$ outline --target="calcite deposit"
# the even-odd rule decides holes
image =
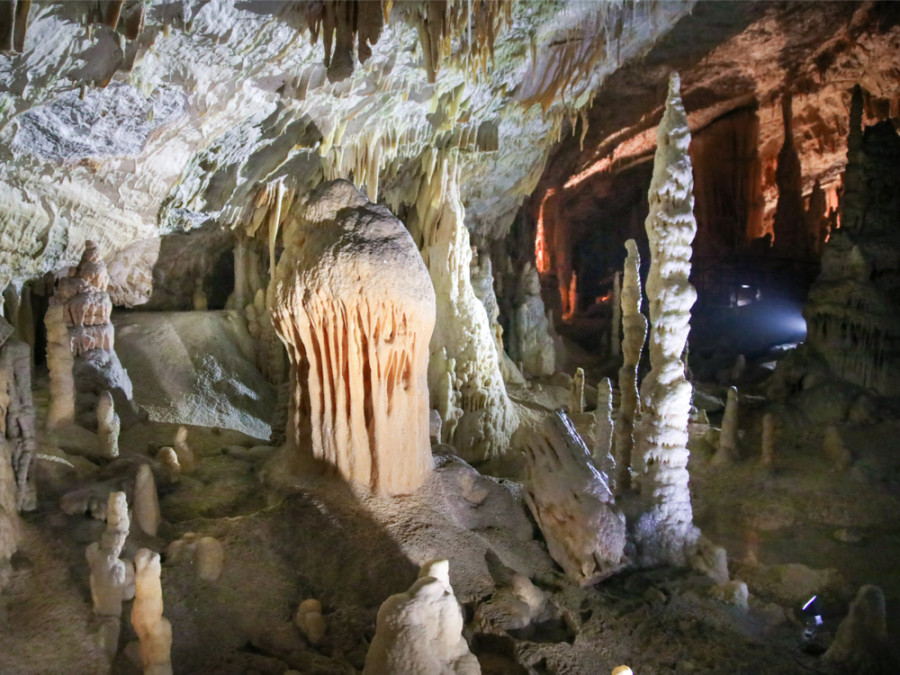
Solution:
[[[650,323],[649,346],[651,370],[641,384],[642,418],[636,432],[635,452],[640,462],[638,468],[640,489],[648,507],[640,537],[641,557],[683,564],[697,538],[697,531],[693,524],[687,465],[689,455],[687,427],[692,388],[686,377],[682,357],[690,327],[690,311],[696,299],[696,292],[689,282],[691,246],[696,230],[693,207],[691,163],[688,151],[690,136],[680,92],[680,79],[675,73],[670,80],[665,112],[659,127],[653,177],[649,190],[650,210],[646,223],[651,255],[651,263],[646,285]]]
[[[79,3],[0,1],[0,673],[371,673],[898,673],[898,403],[898,165],[900,161],[900,14],[892,3],[498,0],[121,0]]]
[[[288,348],[291,365],[291,410],[287,430],[289,459],[311,468],[317,461],[350,480],[386,494],[412,493],[425,479],[431,467],[427,386],[428,346],[434,324],[434,294],[427,271],[407,230],[385,207],[372,204],[348,181],[333,181],[316,191],[285,232],[286,247],[275,273],[275,292],[270,307],[277,332]]]

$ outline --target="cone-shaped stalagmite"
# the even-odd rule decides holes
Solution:
[[[670,79],[665,111],[659,126],[653,175],[649,192],[649,214],[645,223],[649,241],[651,264],[646,285],[651,327],[649,343],[651,370],[641,385],[642,418],[636,433],[635,449],[642,459],[640,486],[647,509],[639,526],[638,541],[642,562],[684,564],[699,534],[693,524],[689,489],[687,431],[692,388],[686,379],[682,356],[690,328],[690,311],[696,299],[696,292],[689,282],[691,245],[696,232],[696,222],[693,215],[692,170],[689,153],[690,133],[680,94],[680,80],[676,73]]]
[[[621,398],[618,417],[616,421],[614,441],[614,453],[617,469],[617,488],[621,490],[629,487],[635,417],[640,410],[637,382],[637,370],[647,333],[647,320],[640,311],[641,301],[641,292],[639,272],[640,266],[640,258],[636,243],[632,238],[625,243],[627,252],[620,294],[621,312],[623,331],[622,352],[623,364],[619,371],[619,383]]]

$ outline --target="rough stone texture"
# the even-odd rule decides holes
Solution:
[[[850,605],[848,614],[839,625],[834,640],[823,657],[824,660],[843,669],[847,672],[871,673],[875,675],[894,673],[899,665],[892,655],[887,633],[886,610],[884,593],[878,586],[866,585],[860,588],[855,598]]]
[[[434,293],[426,269],[407,230],[385,207],[373,204],[347,180],[323,184],[311,197],[285,233],[286,245],[275,272],[275,289],[269,305],[275,328],[287,346],[291,365],[291,406],[286,457],[298,467],[319,462],[347,479],[386,494],[410,493],[422,484],[431,469],[427,377],[428,345],[434,326]]]
[[[452,38],[454,55],[423,68],[422,13],[397,2],[380,31],[361,31],[358,39],[378,40],[360,51],[372,55],[348,71],[347,48],[323,67],[324,38],[312,45],[310,25],[297,3],[166,3],[147,6],[141,34],[123,45],[112,29],[85,30],[85,13],[70,3],[33,6],[22,53],[0,55],[0,87],[6,94],[0,113],[3,154],[15,160],[0,165],[0,195],[6,207],[0,219],[0,276],[26,279],[75,263],[86,238],[96,241],[108,259],[133,243],[215,222],[233,224],[255,209],[254,196],[261,185],[285,179],[305,191],[322,179],[354,176],[374,201],[380,192],[400,200],[406,191],[398,176],[411,171],[427,181],[422,155],[433,146],[458,146],[466,151],[465,187],[471,226],[496,238],[503,235],[536,180],[568,107],[582,108],[598,84],[622,62],[633,59],[688,8],[669,4],[627,12],[618,5],[578,4],[561,13],[553,3],[531,2],[511,3],[509,16],[476,25],[478,59],[467,60],[466,24],[460,20],[443,30],[439,43],[449,56]],[[493,66],[475,72],[491,51]],[[377,3],[359,3],[368,16]],[[614,54],[607,46],[614,31],[617,48]],[[528,50],[529,36],[542,48]],[[118,296],[138,299],[140,290]],[[67,179],[57,181],[63,162]],[[27,72],[27,87],[18,74]]]
[[[115,411],[113,398],[110,392],[104,390],[99,399],[97,405],[97,425],[100,449],[100,455],[108,459],[112,459],[119,456],[118,439],[121,425],[119,417]]]
[[[728,387],[726,404],[722,422],[717,452],[713,459],[713,464],[730,464],[739,458],[738,447],[738,391],[736,387]]]
[[[162,616],[163,612],[162,588],[160,580],[161,568],[159,554],[147,549],[140,549],[135,556],[135,589],[134,602],[131,615],[131,621],[140,641],[140,660],[145,675],[172,675],[172,667],[170,655],[172,640],[172,628],[170,622]]]
[[[696,299],[696,292],[689,282],[691,246],[696,230],[693,209],[691,162],[688,152],[690,136],[680,92],[680,81],[676,73],[670,79],[665,112],[659,127],[653,177],[649,190],[650,210],[646,223],[651,255],[651,263],[646,286],[651,327],[649,343],[651,370],[641,385],[642,417],[636,433],[635,449],[641,459],[640,490],[648,508],[639,527],[638,541],[642,560],[684,564],[699,533],[692,523],[692,512],[688,482],[688,424],[692,387],[686,379],[681,358],[690,329],[690,311]]]
[[[648,173],[660,115],[659,92],[669,71],[681,72],[692,141],[698,233],[694,260],[699,256],[764,256],[761,237],[771,232],[779,195],[775,179],[778,152],[785,143],[781,101],[786,90],[793,97],[793,143],[802,173],[799,189],[804,200],[811,197],[816,181],[826,196],[825,209],[835,209],[846,159],[847,113],[852,85],[859,81],[867,92],[865,114],[870,123],[896,116],[896,100],[900,90],[892,64],[900,29],[888,5],[861,3],[832,3],[825,6],[815,2],[780,5],[772,3],[699,3],[647,52],[640,65],[624,68],[605,81],[591,106],[552,153],[531,207],[535,220],[542,204],[559,203],[544,226],[552,231],[557,225],[570,231],[562,238],[587,261],[578,270],[581,283],[590,280],[581,272],[594,267],[596,277],[612,273],[618,261],[596,265],[607,254],[609,243],[637,236],[648,204],[636,188]],[[817,224],[805,230],[804,237],[818,233],[823,214],[800,213],[801,218]]]
[[[433,673],[443,675],[479,675],[481,671],[478,661],[470,652],[462,633],[464,621],[462,611],[450,585],[449,563],[445,560],[423,564],[417,581],[405,592],[391,596],[383,603],[378,612],[375,636],[367,654],[364,675],[379,675],[383,673]]]
[[[119,560],[129,531],[130,522],[125,494],[121,492],[111,492],[108,497],[107,520],[107,527],[99,543],[92,543],[87,547],[86,556],[90,571],[90,585],[94,614],[101,618],[100,642],[111,660],[117,650],[123,601],[131,598],[134,591],[134,569],[129,561]]]
[[[57,428],[68,423],[73,412],[70,407],[69,388],[72,384],[68,370],[68,359],[63,351],[62,330],[56,323],[60,318],[54,305],[60,304],[67,333],[67,343],[72,355],[71,377],[74,382],[74,413],[76,421],[92,426],[96,423],[96,407],[98,398],[106,391],[111,393],[122,416],[129,422],[137,419],[132,397],[132,384],[127,372],[122,366],[114,349],[114,329],[110,321],[112,305],[107,291],[109,276],[97,245],[87,240],[79,263],[70,276],[61,278],[45,320],[49,336],[52,332],[53,340],[48,337],[48,362],[50,366],[51,379],[57,379],[51,388],[51,395],[61,397],[58,401],[51,400],[51,428]]]
[[[435,153],[431,160],[435,164],[433,181],[421,184],[414,223],[409,226],[420,245],[422,256],[432,280],[437,301],[435,329],[431,339],[428,372],[429,389],[443,420],[442,433],[444,442],[452,444],[466,461],[480,462],[500,457],[505,453],[516,424],[515,412],[506,392],[498,357],[485,308],[475,295],[470,280],[471,251],[459,189],[460,170],[458,154]]]
[[[851,106],[847,162],[846,189],[841,202],[841,228],[832,234],[823,252],[820,275],[810,290],[803,312],[807,322],[807,343],[812,351],[826,362],[834,374],[864,388],[871,388],[884,395],[896,395],[900,390],[900,324],[897,302],[900,280],[896,272],[900,255],[900,236],[895,225],[900,218],[900,185],[895,168],[900,160],[900,137],[889,121],[862,129],[862,92],[857,86]]]
[[[155,482],[151,468],[148,464],[142,464],[138,469],[135,479],[133,504],[134,518],[139,528],[147,535],[156,536],[161,519],[159,501]]]
[[[35,505],[35,489],[32,471],[36,459],[35,412],[32,395],[31,364],[31,353],[28,345],[10,337],[11,326],[0,317],[0,434],[8,444],[10,456],[9,460],[15,479],[15,510],[32,510]]]
[[[625,516],[616,508],[614,498],[605,478],[593,465],[589,451],[564,413],[558,411],[545,419],[539,430],[520,430],[515,439],[524,447],[528,461],[526,485],[526,502],[545,537],[551,557],[562,567],[570,578],[582,585],[593,584],[618,572],[627,562],[625,555]]]
[[[509,352],[512,359],[522,365],[525,374],[533,377],[553,375],[556,368],[556,355],[553,341],[550,335],[545,307],[540,294],[540,280],[537,271],[531,263],[526,263],[519,280],[519,286],[516,296],[509,343]]]
[[[270,433],[270,416],[275,402],[271,386],[255,367],[253,356],[254,348],[243,319],[233,311],[212,312],[146,313],[127,313],[113,318],[117,328],[117,349],[124,365],[133,376],[135,400],[153,421],[233,429],[259,439],[267,439]]]
[[[637,381],[638,375],[637,371],[647,334],[647,320],[641,312],[640,257],[635,240],[629,239],[626,243],[627,256],[625,262],[620,295],[623,338],[621,346],[623,362],[618,375],[621,396],[614,437],[614,455],[617,467],[617,485],[620,490],[628,488],[631,484],[632,454],[634,443],[634,425],[636,417],[640,412],[640,400]]]

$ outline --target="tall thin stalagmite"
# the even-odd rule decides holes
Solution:
[[[632,462],[632,455],[634,424],[635,417],[640,411],[640,402],[637,383],[637,370],[647,333],[647,320],[640,311],[641,293],[639,272],[640,258],[636,243],[632,238],[625,243],[627,252],[620,294],[621,311],[623,330],[622,352],[623,363],[619,371],[619,384],[621,395],[620,406],[614,433],[614,454],[617,470],[617,490],[624,490],[630,486],[630,469]]]
[[[690,133],[680,94],[680,80],[676,73],[670,79],[665,111],[659,126],[653,175],[649,192],[649,213],[645,223],[649,241],[651,264],[646,285],[651,326],[649,345],[651,370],[641,385],[642,417],[636,433],[636,451],[642,459],[640,489],[647,508],[638,528],[639,553],[643,563],[685,564],[700,533],[693,525],[689,488],[687,432],[692,387],[685,377],[685,367],[681,358],[690,329],[690,311],[696,299],[696,292],[689,282],[691,247],[696,231],[696,222],[693,215],[692,170],[689,153]]]

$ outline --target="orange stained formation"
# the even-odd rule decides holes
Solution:
[[[544,224],[544,208],[548,199],[555,194],[555,189],[550,188],[545,194],[541,202],[538,212],[535,245],[535,262],[536,268],[539,274],[546,274],[550,268],[550,254],[546,242],[546,236]]]

